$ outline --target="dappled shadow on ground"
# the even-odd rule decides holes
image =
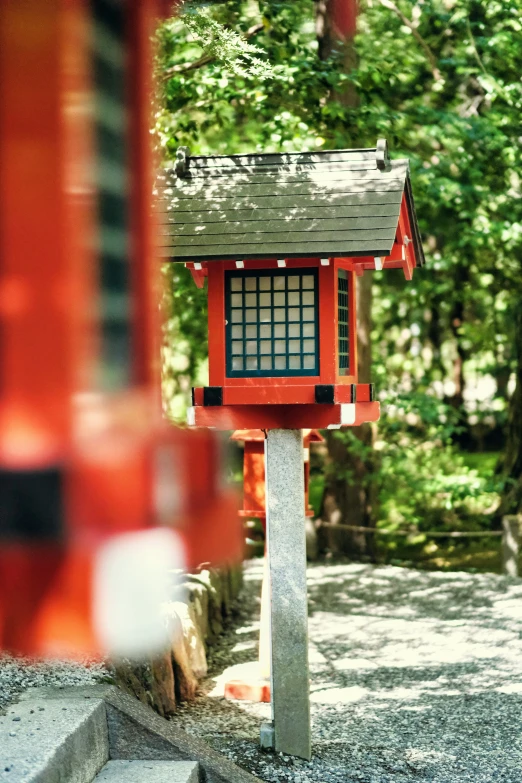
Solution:
[[[314,755],[311,763],[263,754],[257,750],[259,720],[268,716],[268,706],[204,699],[206,715],[195,729],[219,748],[265,780],[313,781],[319,783],[434,781],[445,783],[461,781],[519,783],[522,777],[522,581],[488,574],[438,573],[354,564],[312,566],[309,570],[311,691]],[[249,619],[227,636],[222,665],[243,662],[245,653],[255,653],[256,626],[247,610],[253,606],[260,576],[259,566],[253,567],[241,607]]]

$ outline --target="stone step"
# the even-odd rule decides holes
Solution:
[[[179,729],[134,698],[111,685],[82,686],[31,689],[20,696],[20,703],[9,708],[6,716],[0,718],[0,783],[129,783],[221,783],[261,783],[259,779],[241,768],[200,740]]]
[[[95,783],[199,783],[198,762],[188,761],[113,760],[108,762],[95,778]]]
[[[109,744],[105,704],[100,700],[52,700],[35,698],[15,704],[8,708],[5,715],[0,716],[0,783],[70,783],[90,783],[109,759]]]

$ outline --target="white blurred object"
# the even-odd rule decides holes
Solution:
[[[93,622],[101,647],[109,656],[138,658],[169,649],[172,631],[163,609],[165,603],[172,599],[174,579],[173,570],[183,569],[185,564],[182,541],[174,531],[165,529],[153,529],[111,537],[99,550],[94,566],[93,585]]]

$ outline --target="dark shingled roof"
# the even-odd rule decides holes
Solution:
[[[385,141],[379,141],[376,148],[282,154],[248,154],[227,156],[191,157],[185,147],[178,150],[176,165],[159,173],[157,185],[160,200],[159,217],[161,254],[175,261],[196,261],[306,257],[386,256],[390,253],[395,239],[402,198],[406,197],[417,263],[422,265],[424,258],[415,213],[407,160],[389,160]]]

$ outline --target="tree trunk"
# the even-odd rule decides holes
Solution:
[[[429,320],[427,332],[427,337],[430,343],[433,353],[433,359],[432,370],[439,370],[441,378],[445,376],[445,368],[442,359],[442,343],[443,329],[441,321],[440,308],[441,303],[438,298],[434,298],[431,303]]]
[[[522,513],[522,296],[515,313],[515,332],[514,347],[516,359],[516,387],[510,401],[506,448],[501,466],[502,471],[508,481],[501,506],[501,514]]]
[[[361,527],[371,526],[375,499],[371,480],[373,431],[370,424],[337,431],[327,431],[326,440],[328,455],[325,477],[325,487],[321,507],[321,519],[332,525],[346,524]],[[342,58],[342,66],[345,73],[350,72],[355,63],[355,51],[353,43],[357,11],[356,0],[316,0],[316,32],[321,60],[337,54]],[[358,364],[359,382],[370,382],[371,366],[371,330],[372,276],[368,273],[357,279]],[[319,539],[320,546],[335,553],[352,554],[374,554],[373,536],[329,527],[323,529]],[[347,85],[342,94],[331,96],[346,106],[356,106],[357,96],[352,86]]]
[[[445,397],[444,401],[454,409],[458,416],[458,424],[462,431],[453,435],[453,441],[465,450],[473,447],[467,412],[464,405],[465,380],[464,375],[464,364],[468,357],[468,353],[464,348],[462,336],[460,330],[464,323],[466,314],[463,301],[460,297],[454,303],[450,317],[450,327],[454,342],[455,352],[451,377],[454,386],[453,393]],[[455,281],[456,289],[462,291],[469,283],[469,273],[466,267],[457,269]]]
[[[325,60],[334,54],[338,54],[342,60],[342,66],[344,73],[349,73],[354,67],[356,63],[356,54],[353,40],[356,30],[357,6],[357,0],[315,0],[316,35],[318,43],[318,52],[320,59]],[[333,96],[344,105],[354,107],[357,103],[357,95],[353,84],[347,83],[342,92]]]

